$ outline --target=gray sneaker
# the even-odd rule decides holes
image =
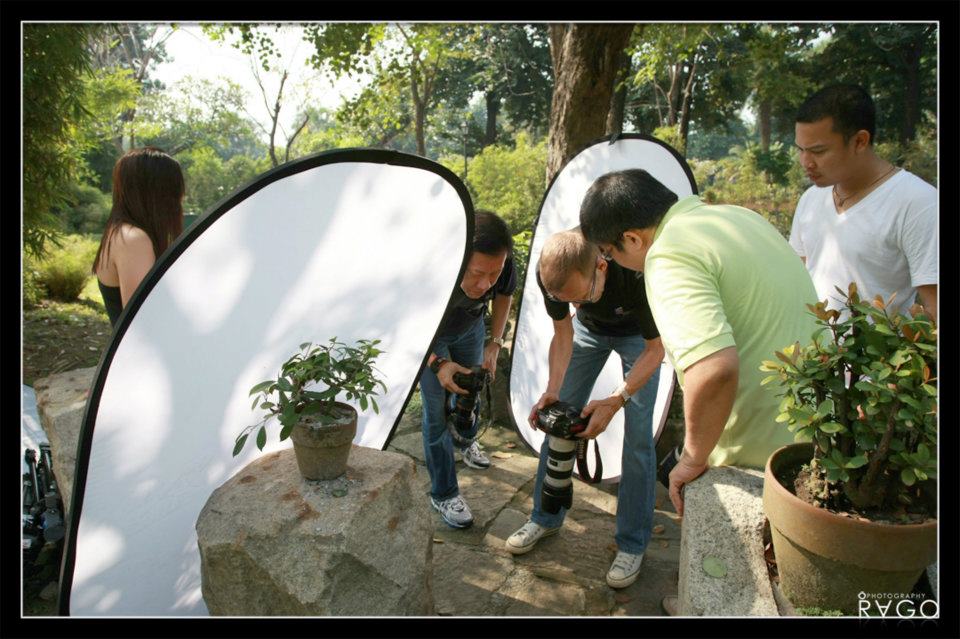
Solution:
[[[514,533],[506,540],[505,545],[506,549],[515,556],[531,551],[540,538],[556,534],[561,528],[547,528],[532,521],[527,521],[523,526]]]
[[[643,554],[633,554],[619,551],[616,556],[606,576],[606,580],[609,586],[613,588],[624,588],[632,584],[637,578],[640,570]]]
[[[445,500],[439,501],[431,497],[431,504],[433,508],[439,512],[444,522],[450,526],[456,528],[466,528],[472,525],[473,521],[472,513],[466,503],[459,494],[453,497]]]
[[[491,464],[489,458],[482,452],[477,441],[473,441],[468,448],[460,450],[463,461],[467,466],[477,469],[487,469]]]

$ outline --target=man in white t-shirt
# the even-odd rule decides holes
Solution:
[[[797,205],[789,241],[811,274],[820,300],[829,299],[829,307],[840,308],[842,299],[834,287],[846,291],[850,282],[856,282],[861,298],[869,300],[880,294],[886,301],[896,292],[889,313],[907,312],[915,298],[935,321],[937,316],[938,254],[938,196],[937,189],[918,177],[882,159],[874,151],[875,107],[868,93],[857,85],[832,85],[818,91],[803,102],[796,117],[795,140],[801,165],[814,185],[805,192]]]

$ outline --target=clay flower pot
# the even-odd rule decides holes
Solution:
[[[781,484],[779,477],[795,475],[795,470],[813,458],[813,444],[791,444],[772,453],[765,470],[763,504],[770,525],[782,590],[794,606],[838,610],[856,616],[861,595],[910,593],[926,567],[936,560],[937,520],[931,520],[918,524],[886,524],[840,515],[806,503]]]
[[[357,412],[353,407],[337,401],[336,406],[341,414],[335,423],[323,425],[314,415],[303,416],[293,427],[290,436],[301,475],[307,480],[327,480],[337,478],[345,473],[352,442],[356,434],[357,420]]]

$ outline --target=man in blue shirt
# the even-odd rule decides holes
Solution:
[[[439,334],[433,345],[427,366],[421,374],[420,385],[423,409],[422,428],[426,464],[431,480],[431,505],[448,525],[457,528],[468,528],[473,522],[472,513],[460,494],[456,475],[453,439],[446,426],[445,404],[447,391],[463,395],[467,392],[452,380],[455,373],[470,374],[470,367],[480,365],[495,377],[497,356],[503,344],[502,334],[505,328],[516,280],[512,257],[512,237],[506,223],[494,213],[487,211],[476,211],[473,250],[461,283],[444,316]],[[475,441],[468,447],[461,450],[464,463],[474,468],[488,468],[490,463]],[[484,346],[485,333],[484,316],[492,300],[491,332],[492,339]],[[463,433],[468,438],[475,436],[478,424],[474,422],[472,432]]]

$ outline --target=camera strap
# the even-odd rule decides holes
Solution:
[[[576,457],[577,471],[580,478],[584,482],[592,484],[597,483],[602,479],[602,461],[600,456],[599,447],[595,439],[582,439],[578,441],[576,449]],[[587,451],[590,442],[593,442],[595,455],[595,473],[592,477],[589,472],[587,458]]]

